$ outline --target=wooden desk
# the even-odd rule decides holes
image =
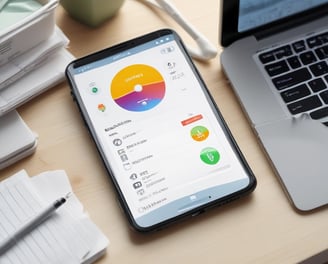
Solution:
[[[156,234],[144,235],[131,231],[116,201],[115,194],[102,163],[74,104],[71,98],[68,85],[64,82],[19,108],[19,112],[28,125],[39,135],[39,143],[36,153],[1,172],[1,180],[21,169],[26,169],[31,176],[46,170],[65,169],[70,178],[74,191],[82,202],[94,221],[108,237],[111,242],[106,255],[98,263],[166,263],[295,263],[328,247],[328,210],[324,209],[311,214],[302,215],[293,210],[260,147],[228,83],[223,74],[217,57],[207,63],[195,62],[214,97],[234,136],[256,176],[258,180],[258,187],[250,197],[211,211],[198,217],[175,225]],[[77,57],[81,56],[153,30],[165,27],[172,27],[182,35],[187,43],[192,43],[177,24],[160,12],[154,12],[148,7],[137,1],[127,0],[117,15],[100,27],[94,29],[86,27],[71,19],[62,8],[58,7],[56,15],[57,23],[71,41],[68,49]],[[174,0],[181,12],[205,35],[215,44],[218,43],[218,26],[219,0],[190,1]]]

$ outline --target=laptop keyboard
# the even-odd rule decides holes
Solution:
[[[259,59],[272,82],[286,104],[288,109],[293,116],[301,113],[308,113],[312,119],[318,120],[324,118],[328,120],[328,31],[316,35],[287,44],[259,54]],[[324,124],[328,126],[328,122],[325,120]]]

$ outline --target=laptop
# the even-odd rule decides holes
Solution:
[[[221,59],[221,65],[250,122],[289,198],[295,208],[301,211],[310,211],[328,204],[328,24],[328,0],[311,0],[307,1],[293,0],[221,0],[220,42],[223,48]]]

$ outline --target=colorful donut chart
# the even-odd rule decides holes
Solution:
[[[124,68],[115,75],[112,81],[110,88],[111,95],[116,104],[122,108],[129,111],[140,112],[150,110],[159,104],[165,96],[165,82],[161,74],[154,68],[150,66],[142,64],[135,64]]]

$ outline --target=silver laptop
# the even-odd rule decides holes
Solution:
[[[220,43],[224,48],[221,57],[221,62],[223,69],[244,109],[287,194],[295,208],[305,212],[328,204],[328,24],[328,0],[221,0]]]

